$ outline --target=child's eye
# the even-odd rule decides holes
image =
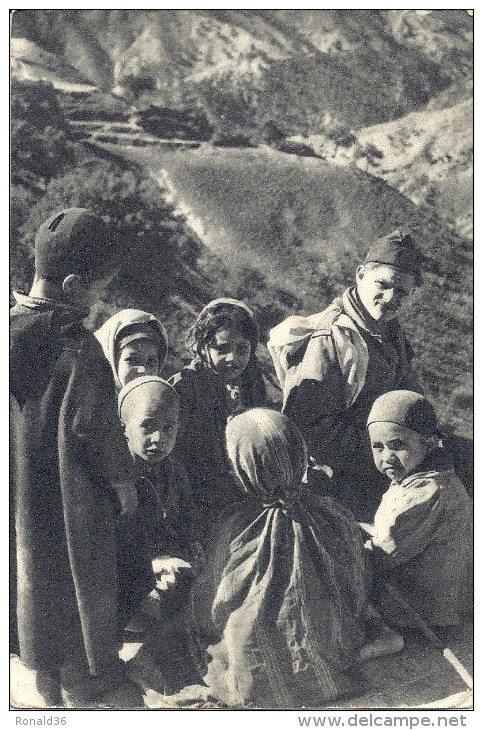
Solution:
[[[395,440],[390,443],[390,447],[396,450],[401,450],[405,448],[405,443],[401,440]]]
[[[382,450],[383,447],[381,443],[376,443],[372,444],[372,449],[376,451],[381,450]]]

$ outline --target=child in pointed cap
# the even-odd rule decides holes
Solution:
[[[16,292],[17,305],[11,309],[11,395],[15,410],[12,420],[12,489],[15,505],[15,532],[17,555],[17,610],[20,659],[35,678],[45,707],[63,705],[78,707],[102,703],[100,698],[119,684],[125,671],[118,656],[116,556],[116,513],[126,514],[136,509],[136,496],[129,453],[126,448],[112,396],[114,385],[111,372],[97,340],[81,323],[118,268],[118,243],[113,229],[92,211],[84,208],[69,208],[52,214],[40,227],[35,238],[35,276],[29,294]]]
[[[240,496],[226,455],[225,434],[227,418],[250,407],[265,405],[266,398],[265,386],[255,353],[258,342],[258,327],[253,313],[246,304],[236,299],[220,298],[209,303],[200,313],[193,328],[193,346],[195,357],[192,362],[170,380],[180,397],[180,426],[176,449],[176,455],[183,463],[188,473],[196,507],[196,517],[201,543],[207,533],[209,526],[224,507]]]
[[[374,484],[373,466],[366,449],[366,420],[372,404],[377,397],[395,388],[410,388],[417,391],[420,387],[410,364],[414,355],[396,316],[403,303],[421,283],[422,256],[410,234],[399,229],[377,240],[370,246],[362,264],[356,269],[355,286],[350,287],[325,310],[308,317],[292,316],[271,330],[268,345],[283,392],[283,411],[295,420],[306,440],[310,455],[318,465],[328,465],[333,473],[332,488],[334,497],[353,511],[358,519],[369,519],[385,487],[381,480],[378,494]],[[352,488],[357,477],[359,490]]]
[[[375,556],[378,566],[389,572],[390,579],[428,623],[437,626],[459,625],[469,609],[472,568],[472,510],[471,501],[452,467],[451,462],[440,443],[435,412],[431,404],[421,395],[412,391],[400,390],[386,393],[375,401],[367,419],[368,431],[375,467],[390,480],[390,486],[383,496],[372,523],[362,525],[371,536],[365,545]],[[410,616],[390,616],[390,610],[389,617],[401,624],[410,623]]]
[[[124,428],[129,450],[134,461],[135,481],[138,491],[138,509],[131,519],[125,522],[120,532],[118,562],[120,601],[127,619],[133,617],[140,605],[146,613],[173,612],[180,607],[179,583],[186,579],[177,580],[176,599],[161,600],[165,590],[171,587],[180,568],[190,569],[194,560],[200,556],[200,548],[191,538],[191,494],[185,470],[171,455],[177,435],[179,404],[178,394],[168,382],[153,374],[131,379],[121,390],[118,397],[118,413]],[[142,572],[136,566],[150,563],[152,570]],[[146,597],[154,589],[150,600]],[[133,630],[132,622],[127,628]]]
[[[111,365],[117,392],[133,378],[146,375],[160,375],[168,350],[168,340],[166,332],[160,321],[152,314],[136,309],[124,309],[111,316],[94,334],[102,346],[105,355]]]

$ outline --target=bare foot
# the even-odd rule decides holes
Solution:
[[[383,626],[378,636],[372,641],[364,645],[360,650],[358,656],[358,660],[362,661],[396,653],[402,650],[404,646],[404,640],[402,636],[392,629],[387,626]]]

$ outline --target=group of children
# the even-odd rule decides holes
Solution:
[[[414,604],[427,622],[437,626],[458,625],[466,614],[471,567],[471,503],[441,448],[433,406],[420,394],[410,390],[392,390],[375,399],[367,419],[367,447],[389,486],[371,520],[357,523],[358,516],[337,503],[337,488],[320,458],[314,460],[298,427],[289,417],[268,407],[264,382],[256,354],[259,336],[254,315],[244,302],[227,298],[213,300],[200,312],[193,329],[193,361],[170,379],[162,378],[169,343],[164,327],[154,315],[129,308],[113,315],[92,335],[79,324],[87,312],[79,307],[80,296],[99,278],[99,236],[109,238],[101,220],[85,209],[69,209],[50,218],[36,238],[36,276],[30,295],[19,295],[12,316],[12,439],[17,578],[18,632],[21,660],[41,677],[47,704],[110,705],[109,692],[124,681],[116,652],[120,635],[140,636],[173,619],[187,624],[192,658],[199,675],[198,692],[228,706],[277,707],[317,706],[353,690],[350,667],[367,652],[369,623],[375,619],[392,640],[381,651],[395,650],[396,628],[412,621],[386,604],[380,576],[388,577]]]

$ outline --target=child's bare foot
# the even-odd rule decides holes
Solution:
[[[402,650],[404,644],[404,640],[402,636],[388,626],[382,626],[381,630],[375,638],[361,648],[358,655],[358,660],[362,661],[396,653]]]

